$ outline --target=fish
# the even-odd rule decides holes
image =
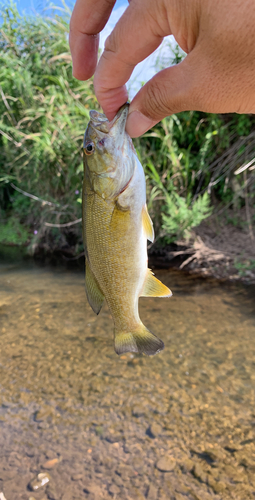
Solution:
[[[132,352],[154,355],[164,349],[164,342],[145,327],[139,316],[138,305],[139,297],[170,297],[172,293],[169,288],[159,281],[148,267],[147,240],[154,242],[154,228],[146,206],[146,182],[143,168],[139,160],[130,137],[124,130],[128,113],[128,104],[125,104],[110,123],[104,114],[94,110],[90,110],[90,119],[85,133],[83,145],[84,169],[82,204],[83,235],[85,259],[85,288],[88,301],[94,312],[99,314],[105,298],[114,322],[114,336],[115,350],[117,354]]]

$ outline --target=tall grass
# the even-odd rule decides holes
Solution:
[[[90,109],[98,107],[93,91],[92,82],[79,82],[72,77],[72,68],[67,36],[68,28],[68,17],[64,15],[53,19],[44,18],[40,16],[27,18],[20,16],[15,5],[2,9],[3,22],[0,32],[0,173],[1,187],[0,196],[2,212],[15,214],[26,226],[35,226],[38,232],[45,229],[44,221],[62,223],[78,219],[81,215],[82,153],[81,148],[84,131],[88,122]],[[41,202],[33,198],[25,197],[22,193],[15,190],[12,185],[41,198]]]
[[[35,16],[29,18],[20,16],[14,4],[1,8],[0,14],[3,20],[0,30],[0,216],[4,225],[8,216],[8,231],[0,231],[0,241],[7,241],[12,227],[17,237],[11,240],[24,242],[28,234],[32,249],[40,241],[64,245],[75,244],[79,252],[81,241],[81,224],[71,224],[79,220],[81,216],[82,154],[81,150],[83,135],[88,122],[90,108],[99,109],[93,90],[93,81],[79,82],[72,77],[72,67],[67,37],[69,18],[69,12],[50,18]],[[239,115],[212,115],[195,112],[184,112],[166,118],[143,137],[135,141],[138,154],[145,169],[147,184],[148,205],[156,227],[156,233],[167,242],[188,235],[190,229],[210,214],[208,191],[220,203],[238,206],[244,202],[242,196],[244,191],[249,198],[249,203],[254,204],[252,196],[255,172],[249,163],[255,156],[255,122],[253,116]],[[244,165],[249,165],[239,174],[233,174]]]

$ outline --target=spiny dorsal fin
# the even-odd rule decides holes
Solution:
[[[172,296],[172,294],[171,290],[167,287],[153,275],[153,273],[148,268],[146,277],[143,288],[141,292],[140,296],[163,297],[168,297]]]
[[[154,233],[153,224],[151,219],[148,213],[147,206],[148,205],[145,205],[142,210],[142,225],[148,240],[152,242],[154,241]]]
[[[85,282],[85,288],[88,301],[91,307],[96,314],[100,314],[99,313],[102,307],[104,299],[104,296],[89,265],[88,259],[86,259]]]

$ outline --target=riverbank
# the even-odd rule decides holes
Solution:
[[[188,244],[184,241],[179,242],[175,249],[169,248],[165,248],[159,259],[156,258],[155,264],[160,266],[160,261],[164,262],[168,261],[180,269],[185,269],[190,272],[202,276],[234,281],[241,281],[247,283],[255,283],[255,240],[252,228],[247,222],[245,208],[239,212],[237,219],[231,218],[231,212],[219,213],[219,211],[203,222],[194,230]],[[251,214],[253,218],[255,214]]]
[[[221,280],[239,281],[249,284],[255,283],[255,242],[252,230],[247,223],[245,207],[235,219],[231,218],[231,211],[222,214],[218,211],[194,229],[188,242],[183,240],[163,247],[157,244],[148,246],[149,262],[149,267],[165,269],[172,268],[179,269],[192,274],[205,277],[211,277]],[[1,245],[0,258],[12,260],[33,258],[37,262],[45,264],[49,263],[56,264],[60,263],[70,267],[84,268],[84,254],[82,250],[82,244],[70,231],[62,234],[61,238],[55,239],[44,237],[32,248],[28,246]]]

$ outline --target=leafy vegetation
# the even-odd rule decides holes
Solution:
[[[1,8],[2,25],[0,32],[0,171],[1,241],[23,243],[30,241],[30,250],[34,250],[39,242],[47,242],[48,248],[72,245],[77,253],[81,251],[81,191],[83,171],[81,150],[83,135],[88,122],[90,109],[99,109],[93,90],[93,81],[79,82],[72,77],[72,68],[67,37],[69,16],[67,11],[51,19],[38,16],[27,18],[20,16],[15,6],[11,4]],[[135,145],[146,174],[148,204],[161,244],[168,243],[189,235],[191,229],[198,224],[211,213],[210,195],[214,205],[231,206],[235,212],[243,205],[247,206],[247,214],[254,206],[255,168],[255,118],[248,115],[214,115],[188,111],[166,118],[140,139],[135,140]],[[174,61],[178,63],[183,55],[176,49]]]

